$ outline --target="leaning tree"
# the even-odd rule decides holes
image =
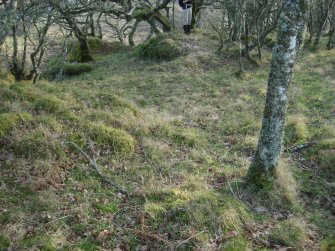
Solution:
[[[306,17],[305,17],[308,7],[308,0],[285,0],[284,5],[283,12],[280,18],[278,27],[277,42],[273,50],[271,66],[268,82],[268,86],[264,112],[261,131],[257,149],[249,169],[248,176],[248,180],[255,185],[262,187],[272,184],[276,177],[276,169],[278,165],[281,152],[288,95],[289,86],[291,82],[295,59],[299,44],[298,39],[299,33]]]

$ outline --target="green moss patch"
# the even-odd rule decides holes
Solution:
[[[4,114],[0,114],[0,136],[4,136],[15,126],[21,122],[19,121],[27,121],[32,119],[31,115],[27,113],[2,113]]]
[[[99,144],[109,146],[114,152],[124,154],[131,154],[134,152],[135,148],[135,140],[131,135],[124,131],[119,129],[112,128],[102,124],[91,124],[88,128],[88,132],[90,137]]]
[[[321,251],[335,251],[335,239],[324,239],[326,240],[322,240],[321,243]]]
[[[68,112],[68,109],[64,101],[54,96],[50,95],[41,95],[37,97],[37,98],[34,102],[35,110],[39,112],[43,111],[49,113],[63,114]]]

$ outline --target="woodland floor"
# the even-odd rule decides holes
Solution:
[[[271,51],[265,50],[259,68],[245,63],[246,73],[241,80],[234,75],[239,66],[233,52],[216,52],[217,42],[212,35],[200,31],[189,36],[178,35],[183,45],[183,55],[170,61],[139,59],[134,48],[124,47],[95,55],[94,68],[92,72],[54,82],[42,81],[35,85],[26,82],[14,83],[5,74],[0,82],[0,116],[16,118],[16,124],[0,133],[0,250],[125,250],[331,250],[331,242],[335,237],[335,186],[334,182],[335,128],[335,51],[303,52],[298,59],[291,88],[285,143],[277,189],[269,195],[254,192],[242,182],[256,146],[261,122]],[[125,149],[122,155],[99,141],[108,127],[122,129],[135,139],[135,151]],[[129,192],[131,197],[127,198],[98,177],[82,153],[66,144],[67,140],[76,142],[100,167],[109,178]],[[99,126],[98,136],[91,131]]]

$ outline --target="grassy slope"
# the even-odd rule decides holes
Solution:
[[[0,250],[7,246],[21,250],[93,250],[117,248],[124,250],[191,250],[197,248],[205,250],[222,250],[275,249],[281,246],[292,246],[298,249],[314,249],[322,244],[321,240],[334,237],[333,208],[334,185],[330,175],[324,176],[319,166],[329,173],[329,164],[321,162],[333,156],[335,147],[334,102],[334,51],[324,51],[314,54],[307,53],[299,59],[292,85],[286,143],[288,148],[314,141],[318,143],[294,155],[284,151],[285,165],[292,170],[298,185],[300,206],[292,206],[294,183],[290,183],[289,199],[275,202],[276,194],[268,202],[260,195],[250,198],[250,193],[241,187],[241,181],[256,145],[266,86],[268,66],[256,68],[248,66],[249,70],[244,80],[237,80],[233,74],[236,69],[236,62],[214,53],[215,43],[200,34],[183,40],[189,53],[172,61],[139,60],[131,50],[112,51],[109,55],[97,56],[93,72],[56,83],[42,82],[34,86],[28,83],[14,83],[0,80],[1,115],[5,117],[0,134],[1,187],[0,192]],[[126,199],[101,180],[87,164],[87,160],[76,150],[64,145],[65,140],[77,142],[100,165],[102,170],[117,183],[132,193],[130,199]],[[111,138],[102,125],[128,132],[125,137]],[[136,140],[136,148],[128,147],[132,143],[131,136]],[[288,183],[288,175],[282,175],[282,183]],[[270,58],[269,52],[265,52],[265,58]]]

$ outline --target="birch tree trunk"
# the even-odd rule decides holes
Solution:
[[[307,0],[285,0],[283,12],[280,18],[276,45],[273,50],[271,66],[268,82],[268,86],[265,106],[261,130],[257,150],[250,165],[248,175],[248,180],[259,187],[263,187],[271,184],[275,178],[275,173],[281,152],[284,127],[286,110],[288,98],[288,91],[292,76],[297,49],[297,39],[306,11],[308,7]]]

